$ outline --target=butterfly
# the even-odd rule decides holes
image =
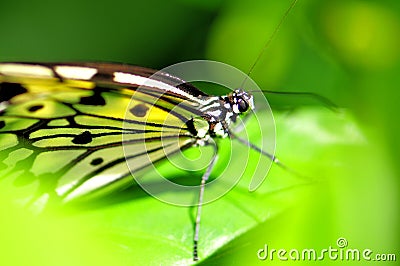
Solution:
[[[235,136],[230,127],[239,117],[254,108],[253,95],[238,88],[225,96],[210,96],[183,80],[170,74],[136,66],[104,63],[0,63],[0,159],[1,163],[0,174],[14,179],[14,183],[21,186],[36,182],[39,184],[36,195],[32,195],[31,201],[61,200],[66,201],[113,188],[120,188],[132,185],[132,174],[137,181],[142,172],[155,163],[188,147],[208,145],[213,138],[236,138],[253,148],[258,149],[245,140]],[[202,179],[199,202],[203,201],[204,187],[214,165],[214,158],[209,165]],[[197,260],[197,247],[200,219],[200,210],[196,221],[194,257]],[[277,163],[277,159],[272,155],[264,153]]]

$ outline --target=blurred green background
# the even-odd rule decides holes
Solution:
[[[251,76],[262,89],[316,92],[330,99],[343,109],[338,113],[331,112],[312,99],[290,96],[270,96],[269,100],[275,112],[277,127],[277,153],[283,161],[303,173],[317,178],[317,182],[306,185],[275,166],[260,190],[253,194],[246,191],[249,178],[224,198],[204,208],[202,229],[203,245],[200,251],[204,265],[219,264],[273,264],[292,265],[292,261],[261,261],[257,259],[257,250],[264,247],[292,249],[336,247],[338,237],[347,238],[349,248],[370,249],[377,253],[395,253],[399,260],[399,192],[400,124],[397,117],[400,113],[400,2],[393,0],[335,0],[331,1],[299,0],[255,68]],[[292,1],[215,1],[211,0],[135,1],[27,1],[0,1],[0,61],[105,61],[129,63],[159,69],[184,60],[205,59],[222,61],[247,72]],[[9,196],[3,194],[1,199],[0,260],[2,265],[92,265],[180,264],[190,263],[192,229],[187,209],[170,206],[147,197],[69,215],[37,217],[8,203]],[[342,263],[325,259],[323,265]],[[344,262],[349,265],[366,262]],[[381,263],[391,265],[395,262]]]

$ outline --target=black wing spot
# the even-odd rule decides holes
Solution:
[[[6,124],[5,125],[5,121],[0,121],[0,129],[4,128]]]
[[[99,81],[97,80],[104,81],[109,81],[114,79],[114,73],[111,74],[109,73],[100,72],[96,74],[91,78],[94,80]]]
[[[83,97],[81,98],[79,103],[82,104],[87,105],[100,106],[104,106],[106,103],[105,99],[99,94],[95,93],[97,94],[95,94],[91,96]]]
[[[45,106],[41,104],[39,105],[35,105],[28,108],[28,111],[33,113],[34,112],[35,112],[43,108]]]
[[[100,158],[96,158],[92,160],[90,164],[94,166],[101,165],[99,164],[103,163],[104,160],[103,159],[99,157]]]
[[[186,125],[189,131],[193,136],[197,136],[198,133],[195,127],[194,123],[194,119],[192,117],[190,120],[186,121]]]
[[[131,114],[137,117],[143,117],[148,113],[146,112],[150,109],[144,104],[139,104],[130,109]]]
[[[0,84],[0,102],[7,101],[8,101],[14,97],[16,96],[27,92],[27,89],[22,86],[21,84],[15,83],[9,83],[5,82]]]
[[[76,136],[72,141],[75,144],[87,144],[91,142],[92,142],[92,136],[90,132],[88,131],[84,131],[84,132]]]

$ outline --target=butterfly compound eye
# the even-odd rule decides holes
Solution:
[[[247,111],[249,107],[249,105],[243,98],[239,98],[237,104],[238,104],[238,108],[239,112],[243,113]]]

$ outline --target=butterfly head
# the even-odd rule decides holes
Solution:
[[[229,102],[232,107],[233,112],[236,114],[243,114],[250,110],[254,109],[254,106],[253,95],[241,89],[236,89],[228,96]]]

